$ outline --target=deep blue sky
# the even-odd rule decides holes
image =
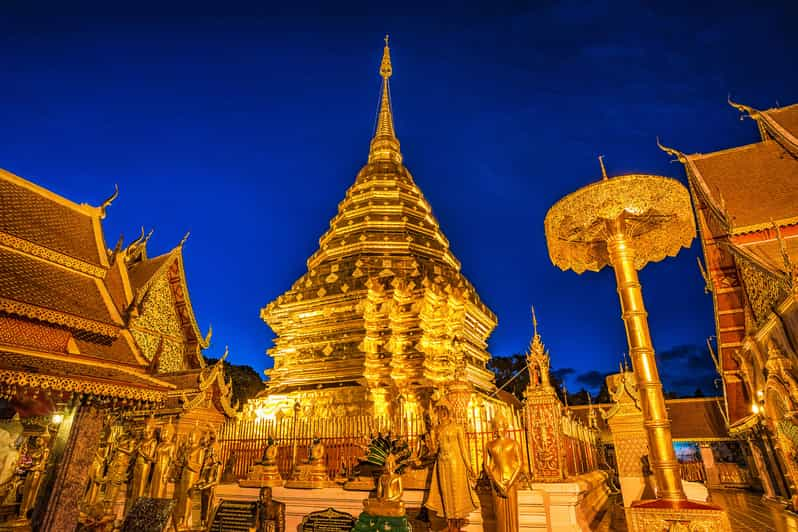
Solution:
[[[284,291],[304,272],[304,264],[365,159],[374,123],[380,79],[377,74],[384,32],[391,32],[394,67],[392,89],[396,126],[406,163],[429,201],[466,273],[501,321],[489,344],[494,356],[525,350],[530,335],[529,306],[534,303],[554,368],[563,368],[570,389],[597,386],[598,374],[616,369],[625,341],[611,271],[578,275],[557,270],[549,261],[542,226],[546,210],[560,197],[599,177],[596,155],[604,153],[609,173],[644,172],[684,178],[682,168],[657,149],[654,136],[686,152],[708,151],[756,141],[755,126],[726,105],[726,96],[761,108],[798,102],[798,81],[795,3],[660,3],[660,7],[618,3],[549,2],[429,5],[413,8],[396,2],[277,9],[265,2],[136,3],[135,12],[112,3],[4,2],[0,12],[0,111],[0,166],[79,202],[100,203],[118,182],[122,193],[107,217],[106,238],[112,246],[120,233],[133,238],[141,225],[155,228],[150,254],[168,251],[191,229],[185,255],[192,301],[202,328],[213,322],[215,340],[208,354],[217,356],[229,343],[232,361],[262,369],[272,363],[264,353],[272,333],[258,318],[258,309]],[[711,365],[699,346],[713,333],[712,308],[696,266],[697,245],[680,256],[646,268],[641,275],[666,387],[689,393],[698,385],[711,392]]]

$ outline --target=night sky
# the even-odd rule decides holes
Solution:
[[[597,2],[451,4],[413,8],[398,2],[278,9],[266,2],[136,3],[136,11],[120,11],[119,3],[7,2],[0,9],[0,113],[0,166],[78,202],[98,204],[119,184],[120,196],[110,209],[104,230],[110,247],[122,232],[129,241],[143,226],[156,229],[149,246],[151,256],[170,250],[190,230],[184,253],[192,302],[202,329],[213,323],[212,357],[230,345],[230,360],[262,370],[272,362],[263,352],[271,345],[271,331],[258,317],[259,309],[287,289],[305,270],[305,262],[365,160],[375,121],[380,81],[378,73],[383,34],[391,33],[393,110],[405,162],[431,205],[465,273],[500,319],[489,345],[494,356],[524,351],[531,335],[529,306],[535,304],[543,338],[570,390],[597,388],[603,374],[616,368],[626,344],[611,270],[579,275],[560,271],[549,262],[543,231],[543,217],[556,199],[600,177],[597,155],[604,154],[609,174],[640,172],[684,178],[684,170],[656,147],[655,138],[686,152],[706,152],[757,141],[756,126],[727,105],[726,96],[761,109],[798,102],[796,3],[660,2],[659,7]],[[696,266],[698,244],[677,257],[645,268],[641,276],[666,390],[713,393],[713,368],[703,345],[714,332],[712,305]]]

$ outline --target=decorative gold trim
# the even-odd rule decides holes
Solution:
[[[81,260],[25,240],[19,238],[4,232],[0,230],[0,246],[6,247],[59,265],[71,270],[99,278],[103,278],[106,273],[105,269],[85,262]]]
[[[74,356],[67,356],[55,353],[43,353],[8,345],[4,344],[0,344],[0,349],[10,352],[17,353],[41,359],[60,361],[78,365],[115,370],[148,382],[156,386],[168,389],[176,389],[175,385],[161,380],[147,373],[143,373],[140,369],[131,367],[117,363],[111,363],[98,360],[79,359]]]
[[[95,321],[56,311],[0,297],[0,311],[65,326],[71,328],[93,333],[112,338],[118,337],[119,332],[119,328],[113,325]]]
[[[142,388],[92,381],[85,381],[66,376],[56,376],[29,373],[4,369],[0,369],[0,384],[24,386],[50,390],[58,390],[89,394],[99,396],[108,396],[147,401],[160,402],[166,399],[166,392]]]

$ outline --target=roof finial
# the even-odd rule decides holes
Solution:
[[[608,178],[604,164],[603,159],[604,155],[599,155],[598,158],[600,165],[602,173],[602,179],[604,180],[608,180]]]
[[[98,208],[100,213],[100,219],[105,219],[106,215],[106,210],[119,195],[119,189],[117,183],[114,186],[114,191],[111,196],[106,199],[102,203]]]
[[[538,336],[538,332],[537,327],[538,329],[538,323],[536,317],[536,315],[533,304],[531,307],[532,319],[533,326],[534,336]]]
[[[388,47],[389,35],[385,35],[385,44],[380,69],[380,74],[383,79],[381,97],[375,134],[372,140],[369,155],[369,162],[380,160],[386,160],[401,163],[402,159],[399,142],[395,134],[390,97],[389,79],[392,75],[392,68],[389,45]]]

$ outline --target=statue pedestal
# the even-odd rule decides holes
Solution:
[[[711,530],[715,532],[731,532],[728,516],[723,509],[715,505],[693,501],[679,501],[649,500],[647,501],[636,501],[626,509],[626,519],[629,532],[647,532],[653,530]]]
[[[285,487],[296,489],[317,489],[330,487],[336,484],[329,480],[325,467],[314,464],[302,464],[297,466],[292,479],[285,482]]]
[[[359,516],[354,528],[353,527],[352,532],[383,532],[387,530],[394,532],[411,532],[410,524],[405,516],[398,517],[378,516],[373,516],[363,511]]]
[[[249,472],[246,479],[242,479],[238,481],[239,485],[243,487],[252,487],[256,488],[267,487],[279,487],[283,486],[285,482],[280,475],[277,466],[261,465],[253,465]]]

